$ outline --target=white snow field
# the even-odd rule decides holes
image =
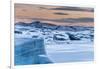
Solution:
[[[72,27],[66,27],[65,26],[63,30],[62,27],[58,28],[61,29],[62,30],[54,29],[54,27],[49,27],[49,25],[45,26],[45,28],[41,26],[36,27],[34,24],[27,24],[29,25],[22,23],[24,24],[16,24],[15,27],[15,65],[19,65],[32,64],[40,64],[57,63],[74,62],[80,62],[89,61],[93,61],[94,59],[94,48],[93,44],[94,36],[94,31],[92,26],[92,28],[86,27],[88,28],[82,27],[75,27],[76,30],[72,29]],[[35,45],[36,49],[34,47]]]
[[[83,42],[79,41],[72,41],[71,44],[65,44],[67,43],[63,44],[65,43],[59,44],[51,44],[46,46],[46,52],[50,60],[52,60],[52,62],[57,63],[68,62],[72,62],[87,61],[93,61],[93,56],[94,58],[93,51],[93,43],[89,41],[81,41]]]

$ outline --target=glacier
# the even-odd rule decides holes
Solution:
[[[15,57],[15,65],[23,65],[36,64],[40,64],[57,63],[74,62],[80,62],[89,61],[93,61],[94,59],[94,45],[93,47],[94,39],[94,29],[93,27],[89,27],[73,26],[61,26],[51,25],[46,23],[42,23],[38,21],[34,21],[31,23],[26,23],[20,22],[15,24],[15,32],[14,30],[15,36],[14,34],[15,43],[14,41],[15,45],[14,47],[15,53],[14,59]]]

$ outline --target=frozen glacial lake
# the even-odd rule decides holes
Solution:
[[[71,62],[78,62],[82,61],[80,62],[87,61],[93,61],[94,57],[94,52],[93,51],[94,47],[93,49],[93,43],[91,42],[86,42],[74,41],[70,44],[60,44],[56,45],[58,44],[53,45],[55,44],[51,45],[47,45],[46,47],[46,51],[48,56],[51,61],[52,59],[52,62],[56,63]]]
[[[34,40],[29,38],[21,39],[23,38],[19,39],[21,38],[16,38],[15,43],[15,64],[18,65],[22,65],[37,64],[42,64],[55,63],[76,62],[92,61],[93,61],[94,57],[94,53],[93,48],[94,50],[93,46],[93,42],[89,41],[70,41],[72,42],[68,44],[66,43],[58,43],[60,44],[55,43],[43,44],[43,41],[41,44],[41,40],[38,41],[38,45],[36,46],[39,46],[35,48],[34,45],[35,47],[34,42]],[[44,45],[41,45],[42,44]],[[42,46],[44,47],[41,47]]]

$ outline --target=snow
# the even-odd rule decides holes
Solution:
[[[42,25],[38,28],[37,29],[34,25],[36,24],[31,24],[29,25],[28,23],[28,27],[25,23],[25,26],[18,24],[20,25],[15,25],[15,31],[21,32],[23,33],[15,33],[15,49],[19,51],[15,51],[16,54],[21,53],[23,52],[19,50],[21,49],[19,48],[25,48],[25,50],[22,50],[26,52],[27,53],[22,56],[19,56],[15,54],[15,58],[19,59],[20,60],[15,60],[15,64],[19,62],[19,64],[39,64],[56,63],[71,62],[86,61],[93,61],[94,59],[94,52],[93,41],[94,33],[93,28],[89,28],[88,31],[86,28],[82,28],[82,30],[77,30],[77,31],[70,29],[72,30],[61,30],[53,29],[52,25],[51,27],[50,25],[51,28],[52,26],[52,29],[49,29],[41,27]],[[40,54],[36,55],[34,55],[34,60],[32,56],[33,50],[35,48],[31,46],[34,45],[34,40],[40,40],[36,43],[38,47],[37,47],[39,50],[40,46],[42,49],[45,53]],[[57,39],[65,39],[63,40],[55,40],[54,37],[56,34]],[[71,40],[69,36],[72,36],[72,34],[75,40]],[[40,44],[41,39],[43,40],[43,46],[42,48],[41,46],[42,44]],[[20,61],[25,61],[26,59],[30,59],[25,62],[23,63]],[[37,51],[34,51],[35,53],[39,52],[38,49]],[[48,24],[47,27],[48,27],[50,26]],[[78,28],[77,26],[76,28]],[[79,28],[81,28],[80,26]],[[27,56],[28,54],[28,58]],[[36,63],[35,61],[36,59]],[[28,51],[25,51],[26,50]],[[24,59],[21,59],[22,58]],[[32,62],[33,61],[35,62]]]
[[[47,45],[46,47],[46,51],[49,58],[51,60],[55,63],[66,62],[73,62],[77,61],[75,62],[80,61],[93,61],[93,55],[94,57],[93,52],[93,43],[89,42],[90,43],[83,42],[83,44],[79,44],[81,43],[77,41],[78,42],[72,42],[72,44],[60,44],[62,45],[57,44],[53,45],[55,44],[51,45]]]

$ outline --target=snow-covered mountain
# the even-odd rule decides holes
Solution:
[[[26,37],[30,37],[34,38],[37,37],[41,37],[48,41],[48,40],[52,39],[50,40],[57,40],[59,41],[62,40],[60,41],[65,40],[83,40],[81,39],[93,40],[94,36],[93,32],[94,34],[94,28],[92,27],[88,27],[74,26],[60,26],[44,23],[43,23],[39,21],[35,21],[31,23],[26,23],[20,22],[15,24],[15,37],[19,37],[20,38],[19,36]]]

